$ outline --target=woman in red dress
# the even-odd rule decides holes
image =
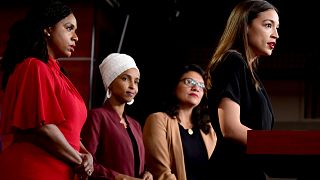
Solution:
[[[9,39],[1,61],[1,67],[3,72],[2,87],[5,92],[0,121],[0,132],[5,141],[6,137],[13,137],[9,145],[4,148],[0,155],[0,180],[73,180],[77,172],[81,179],[90,176],[93,170],[93,158],[80,141],[80,131],[86,119],[87,111],[84,101],[74,86],[61,70],[57,58],[71,56],[78,41],[78,37],[76,33],[77,25],[76,19],[70,8],[60,2],[46,1],[41,5],[31,10],[25,18],[15,23],[10,30]]]

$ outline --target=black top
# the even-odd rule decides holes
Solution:
[[[240,120],[243,125],[255,130],[271,130],[273,125],[274,119],[273,111],[267,94],[256,73],[255,76],[260,83],[260,89],[256,90],[252,75],[246,62],[242,55],[235,51],[230,51],[222,60],[222,61],[211,73],[211,78],[212,88],[208,90],[209,114],[213,124],[215,131],[220,142],[216,149],[219,153],[218,157],[234,162],[245,157],[245,146],[239,144],[231,140],[225,139],[223,138],[218,118],[218,106],[222,98],[229,98],[240,105]],[[243,163],[238,164],[232,163],[236,166],[245,167]]]
[[[208,158],[208,154],[203,140],[199,128],[192,128],[193,134],[189,135],[188,129],[184,129],[179,123],[179,127],[181,139],[183,147],[183,151],[184,155],[185,165],[187,180],[205,180],[207,177],[206,172],[207,174],[208,165],[209,161]]]
[[[129,125],[129,123],[124,115],[125,120],[127,124],[127,128],[126,128],[128,133],[131,140],[134,153],[134,171],[135,177],[140,177],[139,174],[140,161],[139,154],[138,145],[135,138]]]

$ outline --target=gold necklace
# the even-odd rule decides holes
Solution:
[[[187,130],[187,131],[189,135],[193,135],[194,132],[193,132],[192,128],[188,129]],[[184,126],[182,124],[181,120],[180,120],[179,116],[175,117],[178,119],[179,125],[180,123],[183,128]]]
[[[188,129],[188,134],[191,135],[193,134],[193,130],[191,129],[192,128]]]

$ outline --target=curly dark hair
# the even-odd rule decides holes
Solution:
[[[192,71],[199,73],[203,78],[204,80],[205,78],[205,71],[198,65],[194,64],[190,64],[185,66],[184,66],[180,69],[177,71],[175,71],[175,76],[171,78],[171,84],[169,84],[170,90],[169,96],[167,97],[165,102],[164,105],[164,111],[172,118],[177,117],[179,112],[179,101],[176,96],[175,94],[175,90],[177,86],[177,84],[181,81],[181,77],[186,73]],[[208,114],[207,101],[206,96],[204,95],[199,105],[194,108],[192,114],[192,124],[196,127],[200,128],[205,134],[209,133],[210,127],[207,123],[211,121],[209,120],[207,112]]]
[[[46,0],[41,3],[37,3],[37,5],[30,10],[23,19],[19,20],[13,24],[9,31],[9,38],[6,45],[6,48],[3,53],[3,57],[0,62],[0,67],[3,72],[2,89],[5,89],[8,81],[9,77],[14,70],[17,64],[21,62],[28,57],[33,57],[38,59],[46,63],[48,62],[48,57],[47,44],[45,40],[44,29],[51,27],[72,13],[71,8],[59,1],[48,1]]]

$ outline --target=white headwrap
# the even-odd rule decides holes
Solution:
[[[124,54],[116,53],[112,53],[106,57],[99,66],[100,71],[104,86],[104,87],[107,93],[108,91],[108,89],[111,83],[121,74],[125,71],[132,68],[136,68],[139,72],[139,70],[134,60],[131,56]],[[107,99],[106,97],[105,101]]]

